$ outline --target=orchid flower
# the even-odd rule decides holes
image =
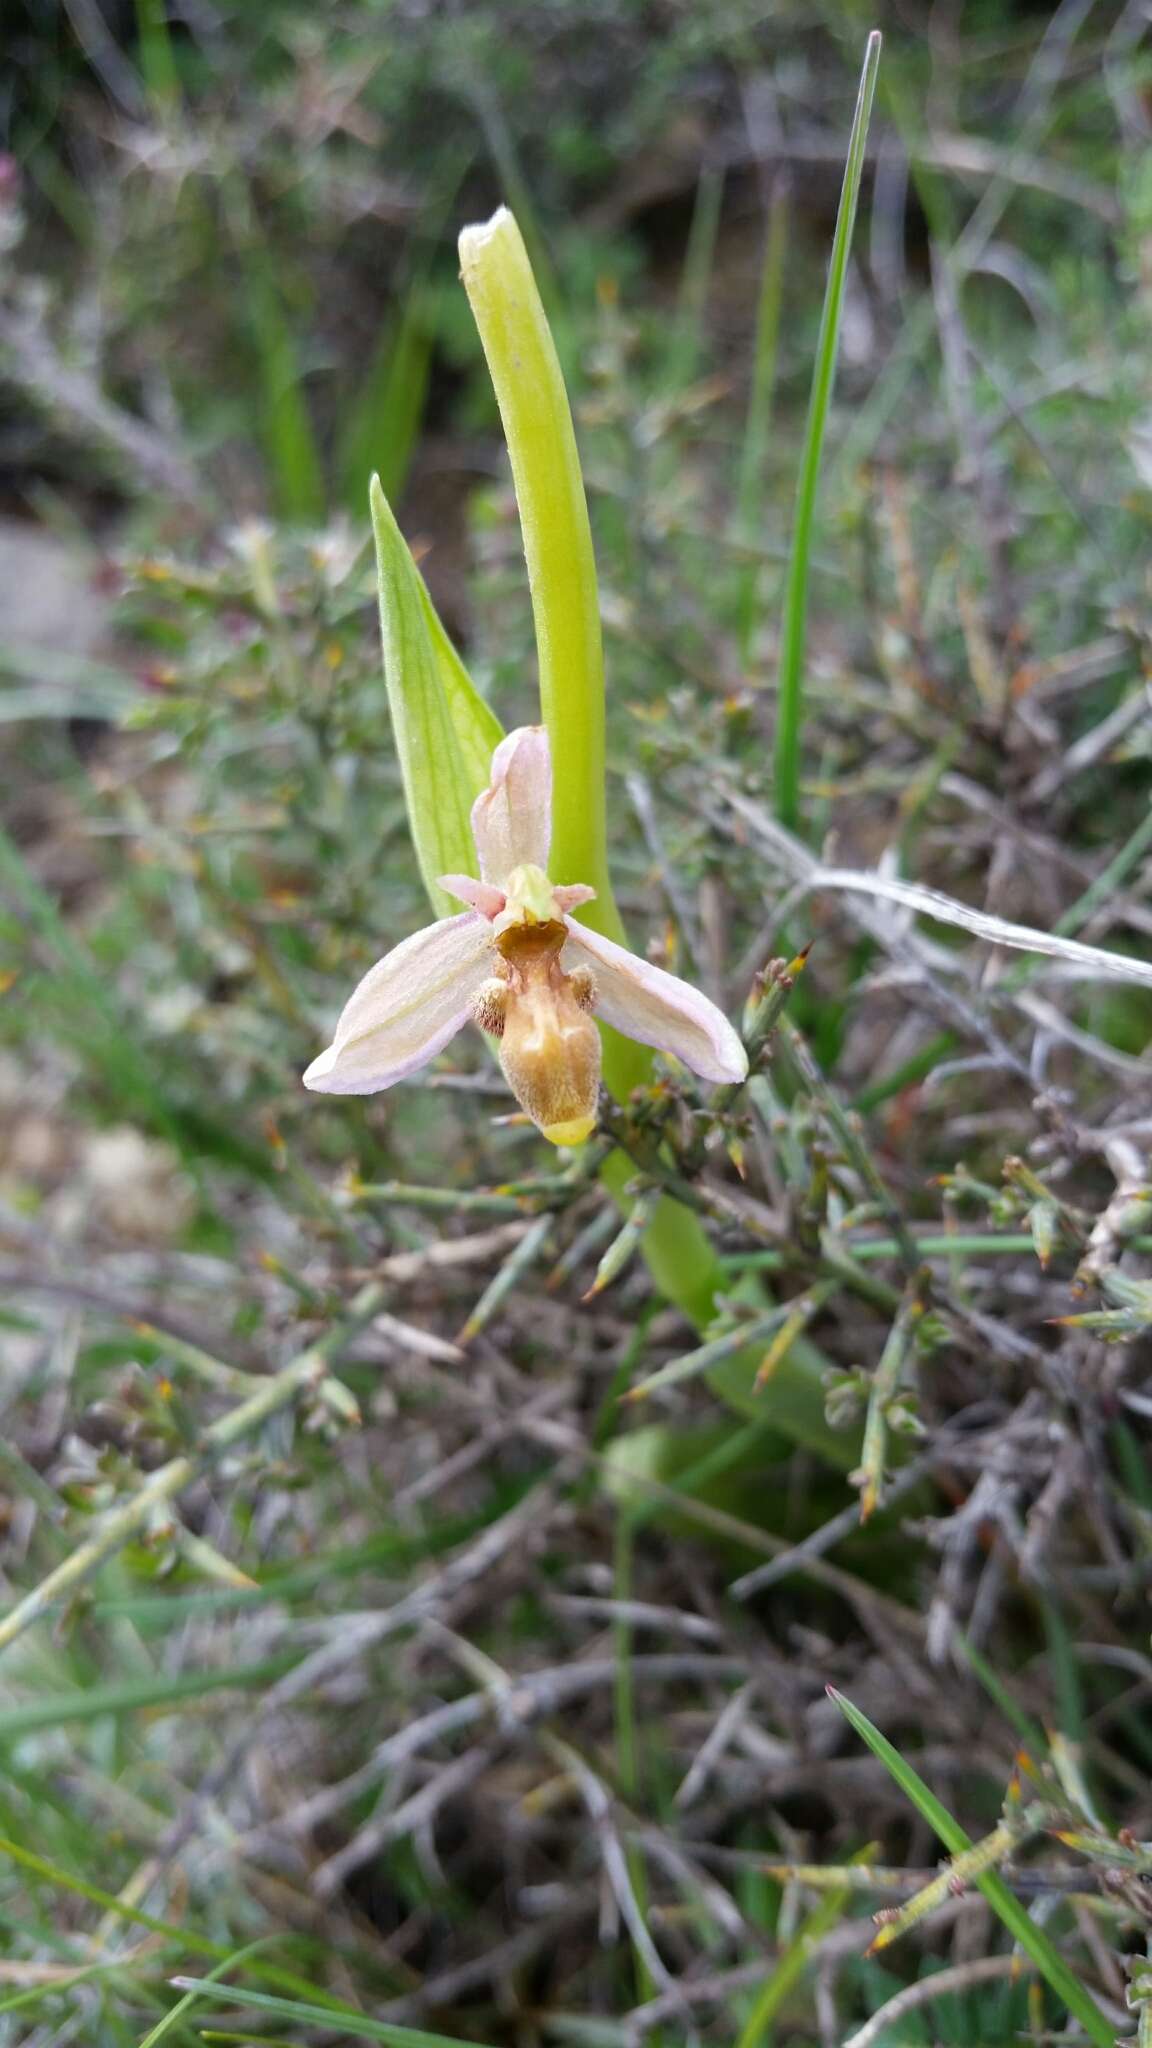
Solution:
[[[731,1024],[711,1001],[690,985],[577,922],[570,912],[597,893],[585,884],[555,886],[546,873],[551,837],[551,764],[547,732],[538,726],[517,729],[499,743],[492,758],[491,781],[470,810],[480,878],[457,874],[440,877],[441,887],[469,907],[461,914],[436,921],[400,943],[368,972],[342,1011],[331,1046],[312,1063],[303,1078],[310,1089],[337,1094],[365,1094],[383,1090],[427,1064],[470,1019],[499,1040],[501,1065],[515,1098],[552,1144],[570,1146],[584,1142],[596,1124],[601,1045],[592,1014],[633,1039],[675,1055],[707,1082],[740,1082],[748,1072],[746,1051]]]

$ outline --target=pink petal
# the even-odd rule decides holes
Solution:
[[[717,1006],[691,985],[566,917],[569,939],[562,959],[566,970],[579,963],[593,968],[597,990],[595,1014],[627,1036],[676,1055],[700,1077],[711,1082],[739,1082],[748,1071],[747,1055],[739,1036]]]
[[[407,938],[368,971],[340,1015],[331,1046],[310,1065],[302,1079],[308,1088],[335,1094],[368,1094],[388,1087],[429,1062],[469,1019],[473,997],[492,970],[492,943],[488,925],[474,910],[437,922]]]
[[[439,886],[449,894],[469,905],[491,922],[504,910],[507,900],[505,892],[489,883],[480,881],[468,876],[453,874],[438,877]]]
[[[588,885],[573,884],[557,886],[554,891],[554,900],[559,910],[564,913],[596,898],[596,890]]]
[[[540,726],[517,728],[500,743],[492,757],[490,786],[474,801],[471,822],[483,879],[501,886],[515,867],[530,864],[546,870],[551,834],[551,763],[546,729]]]

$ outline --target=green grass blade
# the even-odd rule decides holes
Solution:
[[[338,2021],[347,2038],[373,2041],[388,2044],[388,2048],[459,2048],[459,2043],[448,2037],[369,2018],[349,2006],[315,2006],[220,1984],[210,1979],[179,1977],[172,1980],[177,1989],[209,1995],[214,2001],[227,2006],[248,2006],[282,2018],[324,2027],[331,2032]]]
[[[1042,1760],[1048,1754],[1048,1744],[1044,1733],[1019,1706],[992,1666],[962,1632],[957,1631],[956,1639],[958,1648],[974,1675],[1004,1716],[1029,1755]]]
[[[34,1731],[135,1712],[177,1707],[185,1701],[219,1690],[251,1690],[271,1684],[295,1667],[301,1658],[289,1653],[261,1662],[209,1672],[193,1672],[118,1685],[78,1688],[72,1692],[41,1697],[0,1710],[0,1743],[14,1741]]]
[[[722,172],[706,166],[699,179],[680,282],[669,376],[670,389],[677,392],[690,384],[698,372],[703,345],[705,321],[723,198],[724,180]]]
[[[138,62],[154,112],[162,115],[177,108],[180,100],[180,85],[168,19],[166,0],[136,0],[136,33]]]
[[[324,517],[326,494],[322,463],[305,395],[302,363],[287,309],[286,280],[278,268],[276,256],[266,243],[247,184],[239,176],[225,186],[225,199],[241,282],[242,301],[238,315],[246,327],[245,342],[254,352],[258,386],[258,432],[268,469],[270,490],[278,515],[287,522],[313,525]]]
[[[880,32],[873,30],[868,39],[848,151],[821,320],[797,493],[783,617],[779,671],[775,768],[776,816],[790,829],[797,829],[799,818],[799,770],[807,614],[816,503],[826,424],[835,372],[845,281],[881,48]]]
[[[789,187],[782,177],[775,182],[771,197],[757,308],[752,377],[738,476],[736,532],[739,539],[750,544],[758,537],[766,489],[765,465],[774,399],[789,213]],[[756,634],[762,563],[754,558],[746,563],[741,572],[738,613],[739,644],[742,661],[748,662]]]
[[[407,291],[397,318],[389,323],[341,430],[338,464],[343,500],[359,519],[365,494],[373,474],[378,475],[388,500],[397,502],[405,484],[426,401],[432,356],[432,328],[426,284],[422,278]]]
[[[257,354],[261,393],[262,439],[280,517],[289,523],[312,524],[324,516],[325,489],[319,453],[305,397],[302,367],[297,346],[268,263],[262,252],[250,252],[249,307]]]
[[[65,1870],[8,1839],[0,1836],[0,1856],[8,1856],[23,1869],[52,1885],[71,1892],[125,1921],[173,1940],[187,1951],[218,1961],[226,1960],[229,1952],[222,1946],[194,1932],[130,1905],[113,1894]]]
[[[1047,1935],[994,1871],[976,1878],[976,1884],[1012,1936],[1027,1953],[1049,1985],[1099,2048],[1114,2048],[1115,2031]],[[855,1731],[878,1758],[953,1856],[973,1847],[972,1841],[917,1773],[863,1713],[833,1687],[828,1692]]]
[[[51,1885],[74,1894],[121,1920],[173,1941],[184,1953],[197,1955],[228,1968],[235,1959],[235,1951],[194,1931],[147,1912],[63,1868],[6,1837],[0,1835],[0,1856],[7,1856],[23,1870]],[[296,1990],[302,1982],[297,1975],[263,1962],[258,1971],[270,1980]],[[344,2009],[338,2000],[332,1999],[308,2010],[318,2015],[343,2017]],[[328,1998],[322,1987],[305,1984],[321,1998]],[[412,2048],[419,2037],[409,2037],[405,2048]],[[252,1947],[262,1947],[271,1937],[264,1937]],[[261,1994],[249,1993],[245,1997],[257,2001]],[[177,1988],[189,1988],[188,1984],[177,1981]],[[196,1987],[211,1980],[194,1980]]]
[[[798,1986],[817,1943],[834,1928],[851,1896],[851,1888],[845,1884],[830,1892],[805,1918],[782,1950],[773,1968],[758,1991],[751,2011],[737,2040],[736,2048],[758,2048],[769,2039],[772,2022]],[[873,1856],[876,1845],[872,1844],[856,1852],[849,1860],[853,1864],[865,1864]]]
[[[188,1991],[162,2018],[139,2044],[139,2048],[158,2048],[158,2044],[172,2033],[189,2010],[199,2001],[200,1992]],[[228,1969],[238,1967],[252,1955],[279,1937],[274,1935],[264,1937],[235,1952],[210,1973],[208,1981],[213,1982],[221,1978]]]
[[[760,2048],[768,2040],[774,2019],[799,1984],[816,1943],[835,1927],[850,1895],[845,1886],[824,1898],[803,1921],[782,1951],[776,1964],[758,1991],[752,2009],[737,2039],[736,2048]]]

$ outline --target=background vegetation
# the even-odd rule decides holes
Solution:
[[[15,9],[0,116],[0,722],[0,1535],[0,2043],[315,2042],[983,2044],[1148,2035],[1150,1465],[1149,597],[1152,64],[1138,5],[893,10],[870,134],[810,556],[800,718],[781,740],[777,711],[797,473],[866,17],[851,5],[344,2],[328,8],[31,0]],[[470,1033],[417,1082],[372,1100],[310,1099],[298,1083],[355,975],[425,916],[388,729],[368,542],[367,477],[379,470],[444,618],[506,728],[535,714],[530,608],[496,412],[456,269],[455,232],[506,199],[531,248],[573,395],[595,526],[608,650],[613,865],[632,937],[740,1015],[757,974],[814,942],[768,1054],[738,1098],[712,1100],[669,1071],[616,1126],[636,1169],[629,1231],[585,1159],[548,1157]],[[656,1293],[641,1256],[645,1203],[669,1173],[718,1246],[726,1290],[705,1340]],[[985,914],[1125,955],[1130,982],[842,887],[844,869],[935,888]]]

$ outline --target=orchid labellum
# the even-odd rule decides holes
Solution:
[[[303,1079],[311,1089],[340,1095],[382,1091],[427,1064],[470,1019],[499,1040],[501,1065],[513,1094],[547,1139],[559,1146],[579,1145],[595,1127],[600,1074],[600,1042],[593,1013],[625,1035],[675,1055],[706,1081],[737,1082],[748,1072],[745,1049],[730,1023],[710,1000],[681,980],[577,922],[570,912],[596,894],[585,884],[554,886],[546,873],[551,833],[551,768],[548,738],[544,727],[523,727],[508,735],[494,751],[489,782],[470,812],[481,879],[456,874],[440,877],[442,888],[469,906],[465,913],[435,922],[402,942],[368,971],[339,1018],[333,1042],[309,1067]]]

